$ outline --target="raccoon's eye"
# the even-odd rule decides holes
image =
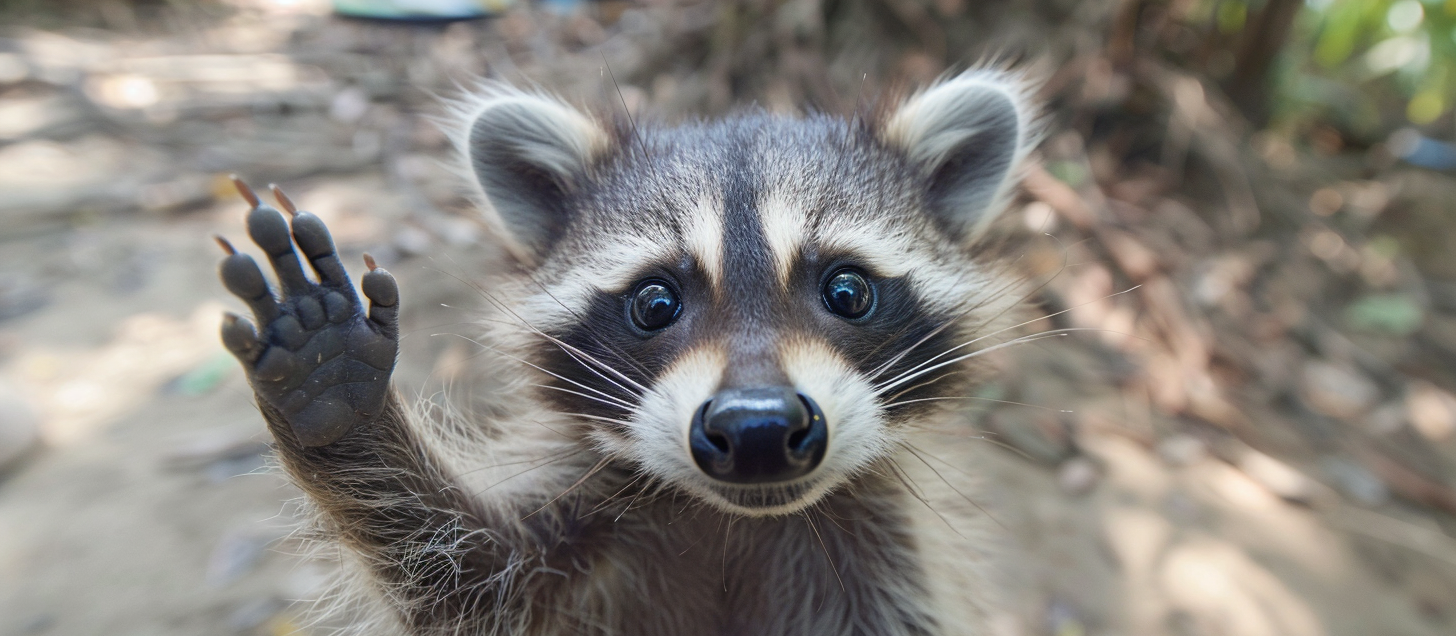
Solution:
[[[854,270],[842,269],[831,276],[825,284],[823,290],[823,298],[826,305],[831,312],[848,319],[857,319],[867,314],[872,307],[874,298],[873,289],[863,276]]]
[[[630,303],[630,316],[633,323],[640,329],[647,331],[655,331],[670,325],[681,311],[681,304],[675,292],[662,281],[656,280],[648,280],[638,284]]]

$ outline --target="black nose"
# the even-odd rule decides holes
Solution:
[[[739,484],[783,482],[808,474],[823,460],[827,443],[827,426],[823,413],[811,399],[785,386],[723,390],[697,410],[690,432],[690,445],[695,462],[707,474],[717,480]]]

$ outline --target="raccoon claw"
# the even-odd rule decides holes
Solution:
[[[362,281],[362,291],[371,304],[367,311],[353,289],[326,225],[314,215],[297,209],[283,196],[279,202],[292,214],[292,224],[279,211],[249,196],[253,192],[240,182],[240,190],[253,206],[246,219],[250,236],[267,255],[280,283],[281,298],[275,298],[255,260],[237,252],[224,240],[218,241],[228,253],[220,265],[220,275],[227,289],[248,304],[259,327],[238,315],[226,314],[220,334],[226,347],[242,362],[259,399],[280,412],[298,443],[308,448],[336,442],[356,426],[376,418],[383,410],[398,347],[398,287],[391,274],[372,265]],[[307,260],[319,281],[311,282],[302,269],[298,252]]]
[[[287,196],[277,184],[269,184],[269,188],[282,208],[291,215],[297,215],[298,211],[296,205],[292,202],[291,198]]]
[[[256,207],[260,204],[260,200],[252,189],[235,174],[231,174],[229,178],[242,197],[248,202],[251,207]]]

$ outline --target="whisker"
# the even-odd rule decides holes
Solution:
[[[631,425],[630,421],[583,413],[567,412],[561,414],[570,417],[579,417],[596,421],[600,421],[620,426],[623,425]]]
[[[843,532],[853,535],[851,531],[840,524],[838,519],[841,518],[827,510],[821,505],[823,502],[817,502],[811,509],[819,513],[824,518],[828,520]]]
[[[450,276],[472,288],[492,305],[502,312],[515,318],[519,323],[533,334],[543,338],[561,348],[569,354],[578,354],[595,365],[637,388],[641,392],[646,392],[647,388],[609,365],[567,343],[537,328],[508,305],[477,284],[443,270],[435,268],[437,272]],[[629,393],[625,387],[618,386]]]
[[[913,399],[896,402],[886,402],[886,408],[919,402],[950,400],[975,400],[1010,405],[1022,406],[1053,413],[1066,414],[1075,412],[1070,410],[1060,409],[1021,402],[976,396],[939,396]]]
[[[870,377],[874,379],[916,348],[945,329],[955,324],[962,318],[979,309],[995,299],[1003,292],[1021,284],[1030,278],[1025,276],[1012,277],[1001,287],[984,295],[983,300],[964,311],[908,347],[890,361],[876,369]],[[1068,250],[1064,245],[1062,249],[1062,263],[1047,279],[1029,290],[1013,303],[994,315],[987,318],[975,327],[975,331],[990,324],[1044,289],[1068,268]],[[1008,270],[1016,263],[1026,256],[1024,252],[1015,259],[1003,265],[1004,269]],[[1014,329],[1036,321],[1034,320],[1007,328]],[[1054,235],[1044,234],[1060,244],[1061,240]],[[1053,314],[1039,319],[1049,318],[1057,314]],[[987,336],[1007,330],[1003,329]]]
[[[403,334],[416,334],[421,332],[468,325],[477,325],[480,321],[472,320],[432,325],[426,325],[400,332]]]
[[[532,467],[506,477],[487,487],[473,494],[479,496],[500,485],[510,480],[530,472],[551,464],[571,458],[586,451],[578,449],[578,450],[544,462]]]
[[[634,140],[637,141],[644,158],[652,168],[655,178],[659,184],[663,183],[661,177],[657,175],[655,165],[652,161],[644,141],[638,130],[635,120],[628,106],[604,54],[602,56],[603,65],[616,91],[624,113],[628,120]],[[660,193],[660,196],[666,196]]]
[[[521,519],[521,521],[524,521],[557,501],[583,484],[590,478],[602,470],[611,460],[611,456],[604,456],[601,460],[585,473],[574,483],[561,493],[544,504]]]
[[[639,392],[635,392],[602,375],[602,378],[630,394],[637,395],[649,391],[646,387],[618,370],[576,347],[538,329],[533,326],[526,325],[535,334],[560,348],[574,359],[590,369],[593,365],[607,372],[632,385]],[[590,362],[591,366],[584,363]]]
[[[703,534],[699,536],[697,540],[693,542],[685,549],[678,553],[678,558],[683,556],[694,547],[699,544],[707,538],[707,533],[703,533]]]
[[[1072,333],[1089,331],[1096,332],[1118,333],[1130,337],[1136,337],[1129,334],[1096,328],[1065,328],[1020,337],[955,357],[923,369],[913,369],[876,388],[875,395],[939,368],[1001,349],[1020,344],[1024,344],[1050,338],[1064,337]],[[985,337],[982,337],[965,344],[970,344]],[[962,345],[950,350],[959,349],[967,345]]]
[[[916,426],[919,430],[923,430],[940,435],[950,435],[956,437],[960,437],[982,441],[999,447],[1012,452],[1022,458],[1032,462],[1038,462],[1038,460],[1027,452],[985,434],[981,435],[970,435],[968,431],[948,431],[920,426]]]
[[[621,401],[613,399],[609,400],[586,394],[566,388],[543,384],[532,384],[529,386],[572,394],[610,406],[623,409],[630,413],[634,411],[634,408]]]
[[[911,369],[904,372],[900,375],[912,372],[921,367],[945,356],[955,351],[978,342],[1018,328],[1055,317],[1087,305],[1130,292],[1138,289],[1141,285],[1113,293],[1098,299],[1084,303],[1013,325],[982,335],[962,344],[942,352]]]
[[[529,458],[521,460],[485,465],[459,472],[457,476],[463,476],[486,470],[508,466],[512,466],[537,462],[546,460],[554,456],[555,454],[538,457]]]
[[[908,476],[895,459],[887,460],[892,467],[892,474],[905,486],[912,496],[921,502],[955,533],[965,539],[965,535],[938,511],[934,507]]]
[[[909,371],[875,388],[874,392],[877,396],[890,389],[923,376],[937,369],[951,365],[1000,349],[1015,345],[1053,337],[1065,337],[1066,333],[1053,332],[1020,337],[1012,340],[957,356],[929,367]]]
[[[909,442],[901,441],[902,446],[920,461],[950,488],[959,495],[967,502],[979,510],[1004,530],[1011,532],[1008,528],[992,515],[984,508],[973,500],[967,495],[948,481],[945,477],[920,455],[920,450]],[[936,458],[943,463],[950,464],[941,459]],[[967,473],[961,472],[967,476],[972,477]]]
[[[931,380],[917,384],[905,389],[884,400],[884,408],[888,409],[898,405],[916,402],[917,400],[911,400],[903,402],[896,402],[897,398],[918,389],[935,384],[948,377],[965,374],[965,371],[953,371],[941,375]]]
[[[584,518],[593,514],[603,509],[608,504],[614,500],[629,488],[645,477],[645,473],[640,473],[615,493],[598,503],[593,509],[578,518]]]
[[[458,337],[490,351],[512,360],[531,367],[546,374],[597,394],[605,398],[617,400],[629,411],[635,410],[633,406],[617,397],[595,388],[581,383],[553,372],[531,362],[470,337],[450,332],[432,334],[432,337],[441,335]],[[638,396],[629,391],[628,394],[634,397]]]
[[[639,489],[637,494],[632,498],[618,515],[613,520],[614,523],[620,520],[623,515],[633,507],[637,501],[646,491],[651,482],[643,485],[643,487]]]
[[[940,324],[918,340],[871,371],[867,376],[872,379],[877,378],[926,342],[948,329],[954,327],[960,319],[984,307],[988,304],[1000,298],[1000,294],[1021,284],[1026,277],[1016,277],[983,295],[981,300]],[[983,321],[976,328],[992,323],[1012,307],[1019,305],[1051,281],[1047,281],[1021,298],[1006,309]],[[868,355],[872,355],[885,345],[893,341],[910,328],[907,325],[875,347]],[[969,273],[969,269],[961,272],[952,285],[958,285]]]
[[[546,430],[572,442],[577,442],[577,439],[550,426],[534,418],[529,422],[539,426]]]
[[[594,342],[605,349],[617,359],[634,367],[645,376],[650,375],[647,369],[636,360],[620,349],[613,346],[602,338],[597,330],[591,327],[589,321],[577,311],[564,303],[554,294],[532,272],[529,276],[530,280],[547,296],[554,302],[569,313],[576,319],[577,323],[588,327],[588,333]]]
[[[848,591],[840,574],[836,563],[831,555],[823,538],[819,530],[806,511],[800,513],[820,544],[825,557],[838,581],[842,591]]]
[[[724,535],[722,555],[722,580],[724,593],[728,591],[726,571],[726,565],[728,549],[731,536],[731,529],[736,517],[728,516]]]
[[[596,375],[629,395],[636,397],[640,397],[641,393],[635,392],[604,375],[593,367],[600,366],[621,375],[603,363],[592,358],[583,352],[581,356],[587,356],[594,364],[590,365],[575,353],[563,347],[564,343],[557,343],[562,350],[575,361]],[[639,384],[641,392],[645,393],[646,389]]]

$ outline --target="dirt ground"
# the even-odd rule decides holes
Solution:
[[[259,186],[273,181],[329,224],[355,273],[366,250],[399,277],[405,301],[401,387],[426,396],[470,349],[451,335],[481,301],[467,281],[500,256],[446,165],[450,146],[428,117],[442,112],[435,97],[471,74],[527,78],[587,101],[603,98],[602,59],[622,79],[620,104],[680,116],[684,103],[719,109],[719,85],[682,70],[651,73],[654,56],[712,14],[602,5],[583,14],[531,10],[480,23],[405,25],[342,20],[321,14],[318,2],[238,2],[228,9],[171,7],[156,15],[112,12],[110,28],[9,25],[0,39],[0,427],[0,463],[10,447],[28,449],[0,469],[0,635],[308,634],[328,630],[308,623],[295,600],[317,596],[331,565],[303,559],[288,536],[296,490],[267,467],[268,438],[241,373],[216,338],[221,312],[241,309],[217,283],[215,234],[241,238],[244,207],[225,179],[233,171]],[[1456,634],[1456,500],[1450,497],[1456,407],[1450,400],[1450,326],[1438,286],[1420,331],[1368,338],[1320,326],[1324,301],[1355,289],[1337,277],[1379,268],[1322,236],[1304,207],[1310,191],[1343,187],[1344,214],[1357,214],[1366,190],[1440,198],[1456,186],[1441,174],[1390,172],[1375,177],[1307,179],[1287,170],[1301,222],[1278,216],[1265,189],[1251,194],[1271,233],[1233,239],[1197,205],[1129,170],[1109,178],[1094,142],[1053,130],[1026,191],[1002,225],[1008,252],[1051,283],[1032,302],[1056,326],[1096,328],[1098,333],[1008,349],[966,424],[984,432],[985,459],[949,478],[974,481],[1014,563],[1004,582],[1014,602],[995,621],[998,636]],[[1443,273],[1416,257],[1389,267]],[[769,83],[764,104],[796,98]],[[1271,140],[1258,151],[1278,163],[1283,148]]]

